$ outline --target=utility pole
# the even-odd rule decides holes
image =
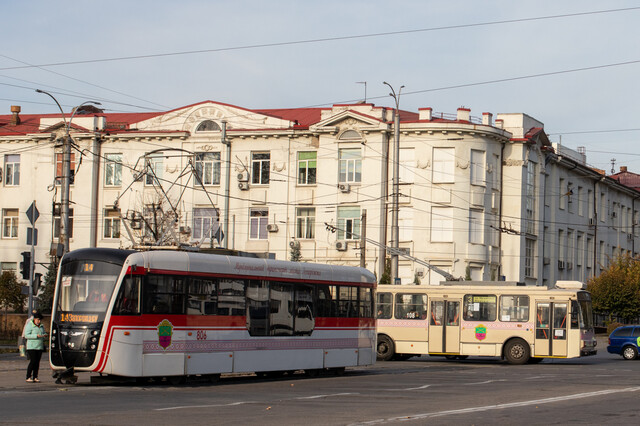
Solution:
[[[229,247],[228,243],[229,235],[229,208],[231,163],[231,144],[229,140],[227,140],[226,133],[226,128],[227,122],[222,120],[222,125],[221,142],[227,147],[226,154],[226,169],[225,188],[224,211],[223,234],[223,247],[227,250]]]
[[[360,267],[365,268],[366,264],[366,240],[367,242],[366,233],[367,211],[368,210],[364,209],[362,210],[361,225],[361,231],[362,231],[360,240]]]
[[[73,118],[82,105],[90,104],[101,105],[101,103],[93,101],[88,101],[84,102],[74,109],[68,122],[61,106],[55,97],[49,93],[36,88],[36,92],[45,94],[52,98],[60,110],[65,126],[65,135],[63,139],[63,154],[62,169],[61,192],[61,215],[59,237],[59,242],[63,248],[63,252],[60,254],[57,253],[60,257],[69,251],[69,206],[70,202],[69,198],[71,178],[70,161],[72,139],[70,135],[70,126]]]
[[[392,217],[391,230],[391,236],[390,247],[394,250],[391,250],[391,276],[392,284],[396,284],[398,280],[398,260],[399,238],[398,215],[399,217],[399,155],[400,151],[399,144],[399,139],[400,131],[399,126],[400,122],[399,117],[399,104],[401,91],[404,86],[401,86],[397,94],[391,85],[386,82],[382,82],[390,88],[391,92],[389,95],[394,99],[395,103],[394,126],[394,144],[393,171]]]

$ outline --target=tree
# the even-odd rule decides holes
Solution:
[[[380,276],[379,284],[390,284],[391,282],[391,267],[390,260],[388,257],[385,262],[385,266],[384,271],[381,277]]]
[[[27,296],[22,294],[22,283],[18,280],[13,271],[4,271],[0,276],[0,305],[6,310],[11,309],[19,313],[23,312]]]
[[[292,246],[291,244],[290,257],[290,261],[296,262],[300,262],[302,258],[300,247],[298,244],[293,244]]]
[[[42,290],[38,296],[38,309],[43,313],[51,313],[55,288],[55,282],[56,278],[57,268],[55,263],[51,263],[48,268],[43,280],[42,286]]]
[[[609,314],[610,318],[615,315],[625,319],[631,320],[640,316],[640,264],[639,259],[635,259],[627,255],[623,255],[611,261],[610,266],[597,277],[590,279],[587,285],[587,289],[591,292],[593,305],[594,310]]]

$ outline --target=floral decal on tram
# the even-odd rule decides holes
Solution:
[[[157,328],[158,330],[158,342],[161,347],[166,350],[170,346],[173,332],[173,325],[166,319],[159,323]]]

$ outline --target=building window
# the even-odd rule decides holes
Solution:
[[[563,210],[566,209],[567,197],[566,195],[567,193],[565,185],[565,179],[561,178],[559,178],[559,209]]]
[[[578,215],[580,216],[584,216],[584,191],[582,187],[578,185],[577,192],[577,199]]]
[[[360,239],[360,224],[361,220],[360,207],[338,207],[337,229],[337,240],[356,240]]]
[[[216,185],[220,184],[220,173],[221,169],[220,156],[220,152],[212,152],[208,153],[195,153],[195,165],[198,178],[203,185]]]
[[[17,270],[17,263],[15,262],[0,262],[0,273],[9,272],[16,274]]]
[[[301,239],[311,239],[315,238],[315,208],[296,208],[296,228],[295,232],[296,238]]]
[[[55,181],[56,185],[61,185],[62,181],[63,173],[63,157],[64,157],[63,153],[56,153],[56,176]],[[75,168],[75,153],[70,153],[70,183],[72,186],[74,182]]]
[[[106,239],[120,239],[120,226],[121,220],[119,211],[114,209],[106,209],[104,215],[104,228],[103,237]]]
[[[215,208],[193,208],[193,229],[192,238],[195,240],[210,240],[211,238],[218,239],[219,233],[219,219],[217,211]]]
[[[145,185],[157,185],[161,186],[163,166],[163,156],[154,155],[145,158],[146,162],[146,166]]]
[[[455,171],[455,148],[434,148],[433,153],[433,174],[432,183],[454,183]]]
[[[269,184],[270,176],[270,153],[266,152],[259,152],[257,153],[252,153],[252,184],[256,184],[265,185]]]
[[[250,211],[250,226],[249,239],[255,239],[262,240],[267,239],[268,235],[267,227],[268,221],[268,209],[252,208]]]
[[[316,184],[317,156],[317,152],[298,152],[298,184],[303,185],[307,185]]]
[[[215,122],[211,120],[206,120],[202,122],[201,122],[196,129],[196,132],[204,132],[219,131],[221,130],[219,125]]]
[[[18,237],[18,227],[19,209],[3,209],[3,238],[12,239]]]
[[[483,214],[482,211],[470,210],[469,223],[469,242],[473,244],[484,244]]]
[[[526,171],[525,198],[526,196],[525,217],[525,231],[527,234],[534,235],[536,231],[535,228],[535,190],[536,192],[535,183],[535,175],[536,163],[528,160]]]
[[[525,240],[525,248],[524,269],[524,273],[526,277],[535,278],[534,272],[535,256],[535,245],[536,241],[527,237]]]
[[[453,242],[453,208],[445,207],[433,207],[431,215],[431,242]]]
[[[54,223],[53,238],[60,238],[61,211],[61,207],[59,211],[54,212]],[[69,214],[68,227],[67,234],[68,238],[73,238],[73,209],[69,207]]]
[[[471,150],[470,167],[470,181],[471,185],[477,185],[484,186],[486,179],[485,152],[477,150]]]
[[[120,186],[122,182],[122,154],[116,153],[118,154],[105,154],[105,186]]]
[[[9,154],[4,156],[5,167],[4,172],[5,179],[4,180],[5,186],[18,186],[20,183],[20,154]]]
[[[360,149],[339,149],[339,183],[352,183],[361,182],[361,172],[362,162]]]

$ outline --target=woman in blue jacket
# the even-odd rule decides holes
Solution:
[[[25,329],[26,347],[29,359],[26,381],[29,382],[41,382],[38,378],[39,366],[42,354],[44,350],[44,339],[48,336],[42,323],[43,316],[38,311],[30,322],[29,320]]]

